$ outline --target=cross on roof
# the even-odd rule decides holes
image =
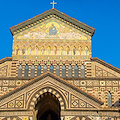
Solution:
[[[53,2],[55,1],[53,0],[54,1],[49,4],[53,4],[53,9],[54,7],[54,5],[58,3]]]

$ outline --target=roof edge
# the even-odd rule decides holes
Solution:
[[[35,24],[34,23],[39,21],[40,20],[45,18],[43,17],[46,17],[52,14],[52,15],[56,15],[63,19],[64,19],[69,22],[76,26],[78,26],[78,27],[83,29],[84,30],[85,30],[90,33],[91,33],[91,36],[93,36],[95,32],[95,28],[89,26],[84,23],[81,22],[65,14],[61,12],[56,9],[49,9],[49,10],[45,12],[38,15],[36,15],[36,16],[21,23],[14,26],[10,27],[10,32],[11,30],[12,35],[14,35],[14,32],[20,29],[24,28],[24,30],[26,26],[31,24]]]
[[[118,73],[120,73],[120,69],[116,67],[115,67],[112,65],[96,57],[97,58],[94,57],[90,59],[92,60],[90,61],[95,61],[105,66],[114,71]]]
[[[4,57],[6,58],[2,58],[0,61],[0,65],[1,64],[7,61],[12,61],[12,57]]]

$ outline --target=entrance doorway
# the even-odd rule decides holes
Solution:
[[[38,110],[37,116],[37,120],[60,120],[60,112],[61,112],[59,100],[56,98],[56,96],[48,92],[46,93],[45,93],[39,97],[39,100],[37,104],[36,105],[35,109]]]

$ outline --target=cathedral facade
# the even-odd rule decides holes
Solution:
[[[119,120],[120,118],[120,69],[117,68],[97,58],[91,58],[91,39],[95,32],[95,29],[65,14],[53,8],[35,17],[21,23],[10,28],[10,30],[13,36],[13,44],[12,57],[8,57],[0,60],[0,120]]]

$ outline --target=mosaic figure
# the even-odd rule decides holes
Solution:
[[[56,35],[57,33],[56,27],[55,27],[53,23],[52,25],[49,29],[49,35]]]
[[[48,48],[48,56],[50,54],[51,50],[50,45]]]
[[[67,55],[69,55],[70,48],[68,46],[66,50],[67,50]]]
[[[29,48],[29,52],[28,50],[29,54],[30,55],[32,51],[31,45]]]
[[[76,54],[75,47],[73,47],[73,55],[75,55]]]
[[[82,47],[80,45],[79,49],[79,53],[81,56],[82,51]]]
[[[25,46],[23,46],[22,53],[24,56],[25,52]]]
[[[19,53],[19,47],[17,45],[16,50],[16,55],[20,54]]]
[[[38,52],[38,47],[36,45],[35,49],[35,53],[37,56]]]
[[[57,47],[55,45],[54,52],[56,56],[57,53]]]
[[[85,47],[85,54],[88,55],[88,47]]]
[[[63,47],[61,46],[60,50],[60,54],[63,55]]]
[[[43,55],[45,50],[43,46],[42,45],[41,52]]]

